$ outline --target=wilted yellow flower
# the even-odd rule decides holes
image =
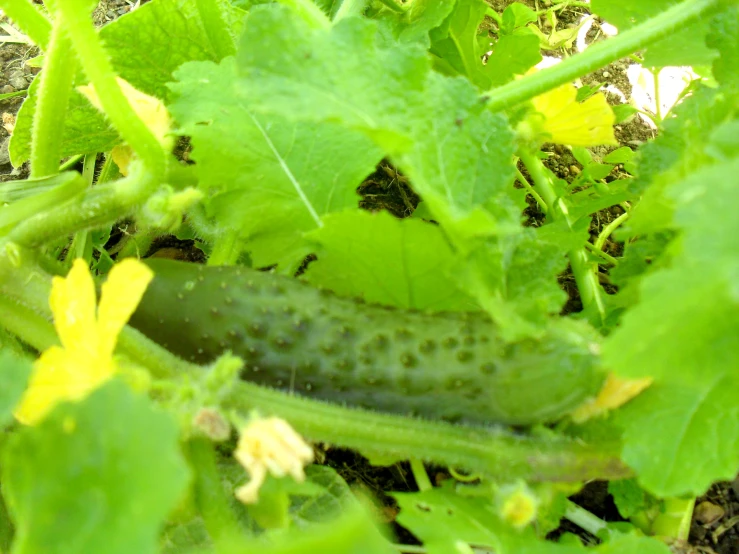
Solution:
[[[235,495],[242,502],[248,504],[257,502],[259,489],[263,483],[268,472],[278,478],[289,475],[298,482],[304,481],[305,477],[303,466],[313,461],[313,450],[293,429],[285,420],[275,417],[269,418],[255,418],[243,429],[234,455],[237,460],[249,473],[250,481],[236,490]]]
[[[158,98],[145,94],[120,77],[115,77],[123,93],[140,119],[144,122],[157,139],[165,148],[170,149],[173,145],[173,137],[168,135],[172,126],[172,120],[165,106]],[[133,153],[129,145],[118,145],[112,149],[112,157],[123,175],[127,175],[129,166]],[[92,84],[77,87],[78,89],[98,110],[103,111],[97,92]]]
[[[66,278],[54,277],[50,297],[50,304],[61,346],[53,346],[46,350],[35,363],[28,388],[15,412],[16,419],[26,424],[34,424],[41,420],[58,402],[82,399],[114,374],[117,368],[113,355],[118,335],[138,304],[153,275],[148,267],[136,260],[126,259],[113,267],[106,282],[103,286],[99,304],[96,309],[96,293],[94,283],[86,263],[80,259],[76,259]]]
[[[597,93],[581,103],[576,101],[577,89],[571,85],[567,84],[547,92],[533,99],[533,105],[538,115],[529,122],[542,135],[544,140],[548,142],[584,147],[609,144],[613,145],[617,144],[613,131],[615,116],[603,93]]]
[[[619,407],[635,397],[645,389],[652,384],[652,378],[628,379],[623,379],[612,374],[609,374],[603,386],[596,397],[589,400],[577,408],[570,414],[573,422],[580,423],[597,416],[604,414],[608,411]]]
[[[525,483],[521,482],[504,487],[500,490],[498,500],[498,510],[500,517],[510,525],[516,528],[522,528],[531,523],[536,518],[539,504],[539,500],[536,494],[527,487]]]

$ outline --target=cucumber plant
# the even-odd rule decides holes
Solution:
[[[564,516],[602,541],[591,550],[668,553],[663,537],[685,541],[695,498],[739,470],[736,288],[737,126],[739,7],[723,0],[554,2],[537,11],[518,1],[498,13],[482,0],[363,0],[323,1],[152,0],[99,29],[93,25],[88,0],[0,0],[3,11],[43,52],[43,66],[17,115],[8,153],[14,167],[30,161],[30,178],[0,184],[0,415],[5,431],[0,446],[0,550],[18,552],[391,552],[532,551],[581,552],[582,545],[545,539]],[[579,96],[572,82],[623,58],[650,68],[692,65],[699,76],[667,117],[657,117],[657,139],[604,159],[628,164],[615,182],[589,176],[570,182],[543,162],[542,145],[548,141],[574,147],[578,160],[592,160],[586,148],[601,144],[616,149],[615,116],[601,92]],[[423,545],[397,544],[329,465],[307,464],[320,457],[305,441],[349,448],[378,465],[408,461],[416,486],[407,492],[388,490],[401,510],[394,519]],[[358,209],[357,187],[378,168],[392,166],[393,186],[409,186],[422,203],[405,199],[403,220]],[[566,497],[593,479],[606,479],[629,525],[604,522]],[[574,9],[617,25],[619,35],[593,41],[559,24]],[[171,236],[196,243],[200,264],[149,259],[152,244]],[[564,49],[562,63],[540,70],[541,47]],[[424,462],[441,466],[450,477],[432,485]],[[593,215],[612,208],[621,214],[602,227]],[[93,277],[102,282],[98,304]]]

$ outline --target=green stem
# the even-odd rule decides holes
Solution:
[[[126,235],[122,240],[121,248],[117,250],[117,261],[127,257],[131,257],[140,258],[146,255],[150,249],[154,241],[162,232],[155,229],[136,230],[133,234]],[[111,255],[115,253],[115,249],[109,252]]]
[[[91,80],[104,111],[115,129],[132,148],[158,183],[165,173],[168,155],[146,124],[136,113],[118,85],[112,65],[87,11],[78,9],[78,3],[68,0],[59,0],[57,17],[61,19],[67,31],[87,77]]]
[[[581,528],[598,537],[598,533],[608,528],[608,523],[580,506],[569,500],[565,500],[566,506],[564,517]]]
[[[8,232],[15,226],[44,211],[64,203],[82,193],[86,187],[85,181],[79,174],[71,172],[65,175],[60,175],[53,181],[59,183],[54,187],[47,190],[42,189],[34,195],[23,198],[14,202],[0,210],[0,233]]]
[[[609,39],[590,46],[587,50],[569,58],[556,65],[519,80],[508,83],[492,90],[487,93],[487,106],[493,111],[504,110],[578,78],[647,46],[652,42],[674,34],[719,4],[720,0],[686,0],[660,13],[660,14]]]
[[[607,479],[620,478],[632,472],[619,461],[617,450],[602,449],[563,439],[547,439],[516,435],[502,429],[460,426],[344,407],[264,388],[249,382],[237,382],[222,403],[225,410],[231,409],[244,417],[255,409],[267,415],[276,415],[287,420],[302,434],[310,440],[329,443],[359,450],[367,455],[400,460],[415,459],[463,468],[509,479],[521,478],[534,481],[569,482],[596,478]]]
[[[134,361],[148,369],[154,378],[165,379],[188,373],[203,372],[202,368],[188,363],[178,358],[165,349],[150,340],[136,329],[126,325],[118,337],[117,348]]]
[[[367,0],[343,0],[339,8],[336,12],[333,18],[333,22],[335,23],[347,17],[356,16],[360,16],[367,4]]]
[[[30,0],[3,0],[2,4],[2,8],[5,13],[41,50],[47,51],[52,31],[52,26],[50,22]]]
[[[66,118],[68,102],[77,68],[77,60],[72,50],[72,46],[61,21],[57,21],[52,30],[44,69],[41,74],[37,103],[33,121],[30,163],[31,169],[31,178],[39,178],[56,174],[59,168],[61,157],[62,130]]]
[[[95,228],[110,224],[132,213],[134,209],[144,202],[149,195],[154,183],[152,175],[138,171],[134,171],[127,177],[109,184],[91,189],[82,200],[69,202],[27,220],[17,226],[9,236],[9,240],[26,247],[37,247],[63,236],[68,236],[80,230]]]
[[[516,172],[517,179],[524,187],[528,192],[535,200],[544,214],[548,213],[548,207],[546,203],[538,193],[531,185],[522,173],[517,167]]]
[[[602,250],[604,246],[606,241],[617,228],[625,221],[629,218],[629,212],[625,212],[619,216],[602,229],[594,244],[595,248],[598,250]]]
[[[654,94],[655,104],[655,122],[658,128],[662,127],[663,117],[661,103],[660,87],[659,80],[659,75],[662,68],[651,68],[650,71],[653,77]]]
[[[10,553],[12,542],[15,530],[3,496],[0,493],[0,553]],[[3,454],[2,450],[0,450],[0,454]]]
[[[583,306],[583,311],[597,328],[601,326],[605,318],[605,307],[602,295],[602,290],[597,276],[591,269],[587,253],[585,247],[568,252],[571,268],[577,284]],[[541,161],[526,148],[522,146],[519,150],[518,154],[526,167],[542,197],[549,209],[546,216],[550,219],[564,218],[567,222],[571,224],[564,202],[558,197]]]
[[[583,313],[587,316],[589,321],[596,327],[600,327],[604,324],[606,310],[603,298],[603,293],[597,273],[597,263],[594,268],[589,260],[585,248],[582,248],[568,252],[568,256],[573,274],[578,287],[583,307]]]
[[[414,458],[410,460],[410,467],[418,488],[421,492],[430,490],[433,488],[427,472],[422,461]]]
[[[608,254],[597,248],[589,242],[585,242],[584,246],[590,252],[600,257],[607,263],[614,265],[618,265],[618,260]]]
[[[59,342],[52,323],[34,311],[9,299],[3,295],[0,299],[0,325],[37,350],[42,351]]]
[[[668,537],[675,540],[682,541],[687,541],[689,534],[695,503],[695,497],[686,499],[676,498],[668,498],[664,500],[664,510],[651,522],[651,530],[652,534],[663,537]]]
[[[196,6],[207,37],[215,53],[218,60],[222,59],[235,53],[236,49],[233,39],[226,24],[220,9],[220,3],[216,0],[196,0]]]
[[[70,169],[80,161],[83,157],[83,155],[74,155],[69,158],[60,165],[58,170],[60,173],[66,171]]]
[[[89,266],[92,256],[92,242],[89,230],[80,230],[75,233],[70,250],[72,256],[67,256],[70,266],[74,258],[83,258]],[[84,157],[82,175],[88,187],[91,187],[93,182],[96,162],[97,158],[97,153],[89,154]]]
[[[487,7],[485,15],[490,17],[494,19],[498,25],[502,25],[502,16],[490,7]]]
[[[193,438],[186,445],[189,460],[195,471],[194,488],[194,500],[208,532],[218,552],[225,552],[232,549],[239,541],[244,542],[244,531],[239,524],[225,494],[221,477],[218,471],[215,453],[211,442],[203,438]],[[248,545],[244,544],[245,551]]]

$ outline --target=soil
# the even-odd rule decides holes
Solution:
[[[739,476],[734,482],[715,483],[708,492],[697,500],[688,545],[672,545],[673,552],[696,554],[739,554]],[[416,491],[414,480],[407,464],[397,464],[387,468],[373,467],[361,455],[349,450],[328,447],[323,454],[324,462],[337,470],[352,487],[378,499],[377,514],[381,520],[393,524],[397,539],[405,544],[419,544],[415,537],[394,522],[398,506],[384,491]],[[400,218],[411,216],[420,201],[410,181],[384,159],[358,189],[360,207],[369,210],[385,210]],[[38,54],[37,48],[24,44],[0,43],[0,95],[25,90],[39,70],[27,66],[25,62]],[[28,165],[11,168],[7,150],[8,142],[15,116],[23,101],[22,95],[0,101],[3,124],[0,128],[0,182],[27,178]],[[586,485],[572,500],[606,521],[621,521],[605,482],[594,482]],[[582,79],[583,84],[603,83],[612,86],[628,98],[632,90],[624,72],[631,61],[624,58]],[[203,253],[190,241],[181,241],[171,237],[163,237],[154,242],[150,254],[203,262]],[[553,154],[545,163],[560,177],[570,182],[582,168],[567,148],[555,145],[545,145],[544,150]],[[639,118],[615,126],[615,134],[620,144],[634,149],[654,136],[654,131]],[[94,12],[96,25],[102,25],[128,12],[132,6],[127,0],[104,0]],[[560,284],[570,295],[562,313],[578,312],[582,308],[572,274],[568,270],[559,277]],[[591,234],[594,238],[604,226],[623,213],[620,206],[594,214]],[[582,8],[572,7],[558,12],[557,29],[576,26],[583,13]],[[526,225],[537,226],[543,223],[544,215],[531,197],[525,213]],[[549,537],[568,532],[578,534],[585,543],[592,543],[595,538],[563,519],[562,526]],[[605,251],[613,256],[620,256],[622,249],[621,243],[608,240]],[[489,0],[489,4],[500,13],[511,2],[507,0]],[[550,5],[550,1],[526,0],[526,4],[535,9]],[[596,21],[587,36],[591,40],[598,34],[600,22]],[[430,467],[431,474],[441,478],[447,477],[443,471]],[[612,104],[623,101],[618,94],[608,94]],[[595,149],[595,156],[604,156],[611,149]],[[603,282],[608,288],[607,267],[603,267]],[[496,29],[491,19],[487,24],[492,33]]]

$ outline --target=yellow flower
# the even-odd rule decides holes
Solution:
[[[615,122],[615,116],[603,94],[597,93],[581,103],[576,101],[577,90],[568,84],[547,92],[533,99],[533,104],[538,116],[539,121],[530,121],[535,129],[541,133],[545,141],[573,146],[585,147],[605,144],[614,145],[618,144],[613,133],[613,126]]]
[[[652,378],[628,379],[623,379],[612,374],[609,374],[603,386],[596,397],[589,400],[577,408],[570,414],[573,422],[580,423],[597,416],[604,414],[608,411],[619,407],[635,397],[645,389],[652,384]]]
[[[66,278],[53,277],[50,304],[61,346],[53,346],[46,350],[35,363],[28,388],[15,412],[16,419],[25,424],[36,424],[59,402],[80,400],[116,373],[117,367],[113,355],[118,335],[138,304],[153,275],[149,268],[136,260],[126,259],[113,267],[107,281],[103,286],[99,305],[96,310],[96,295],[94,283],[86,263],[78,258]]]
[[[509,485],[502,488],[499,493],[498,502],[498,512],[501,518],[510,525],[516,528],[520,529],[530,524],[536,517],[538,512],[539,500],[535,493],[528,488],[524,482],[519,482],[513,485]]]
[[[276,417],[269,418],[255,418],[243,429],[234,455],[237,460],[249,473],[250,481],[236,490],[235,495],[242,502],[247,504],[256,503],[258,499],[258,492],[266,477],[268,472],[278,478],[289,475],[299,482],[305,481],[303,466],[313,461],[313,450],[292,428],[286,421]]]

